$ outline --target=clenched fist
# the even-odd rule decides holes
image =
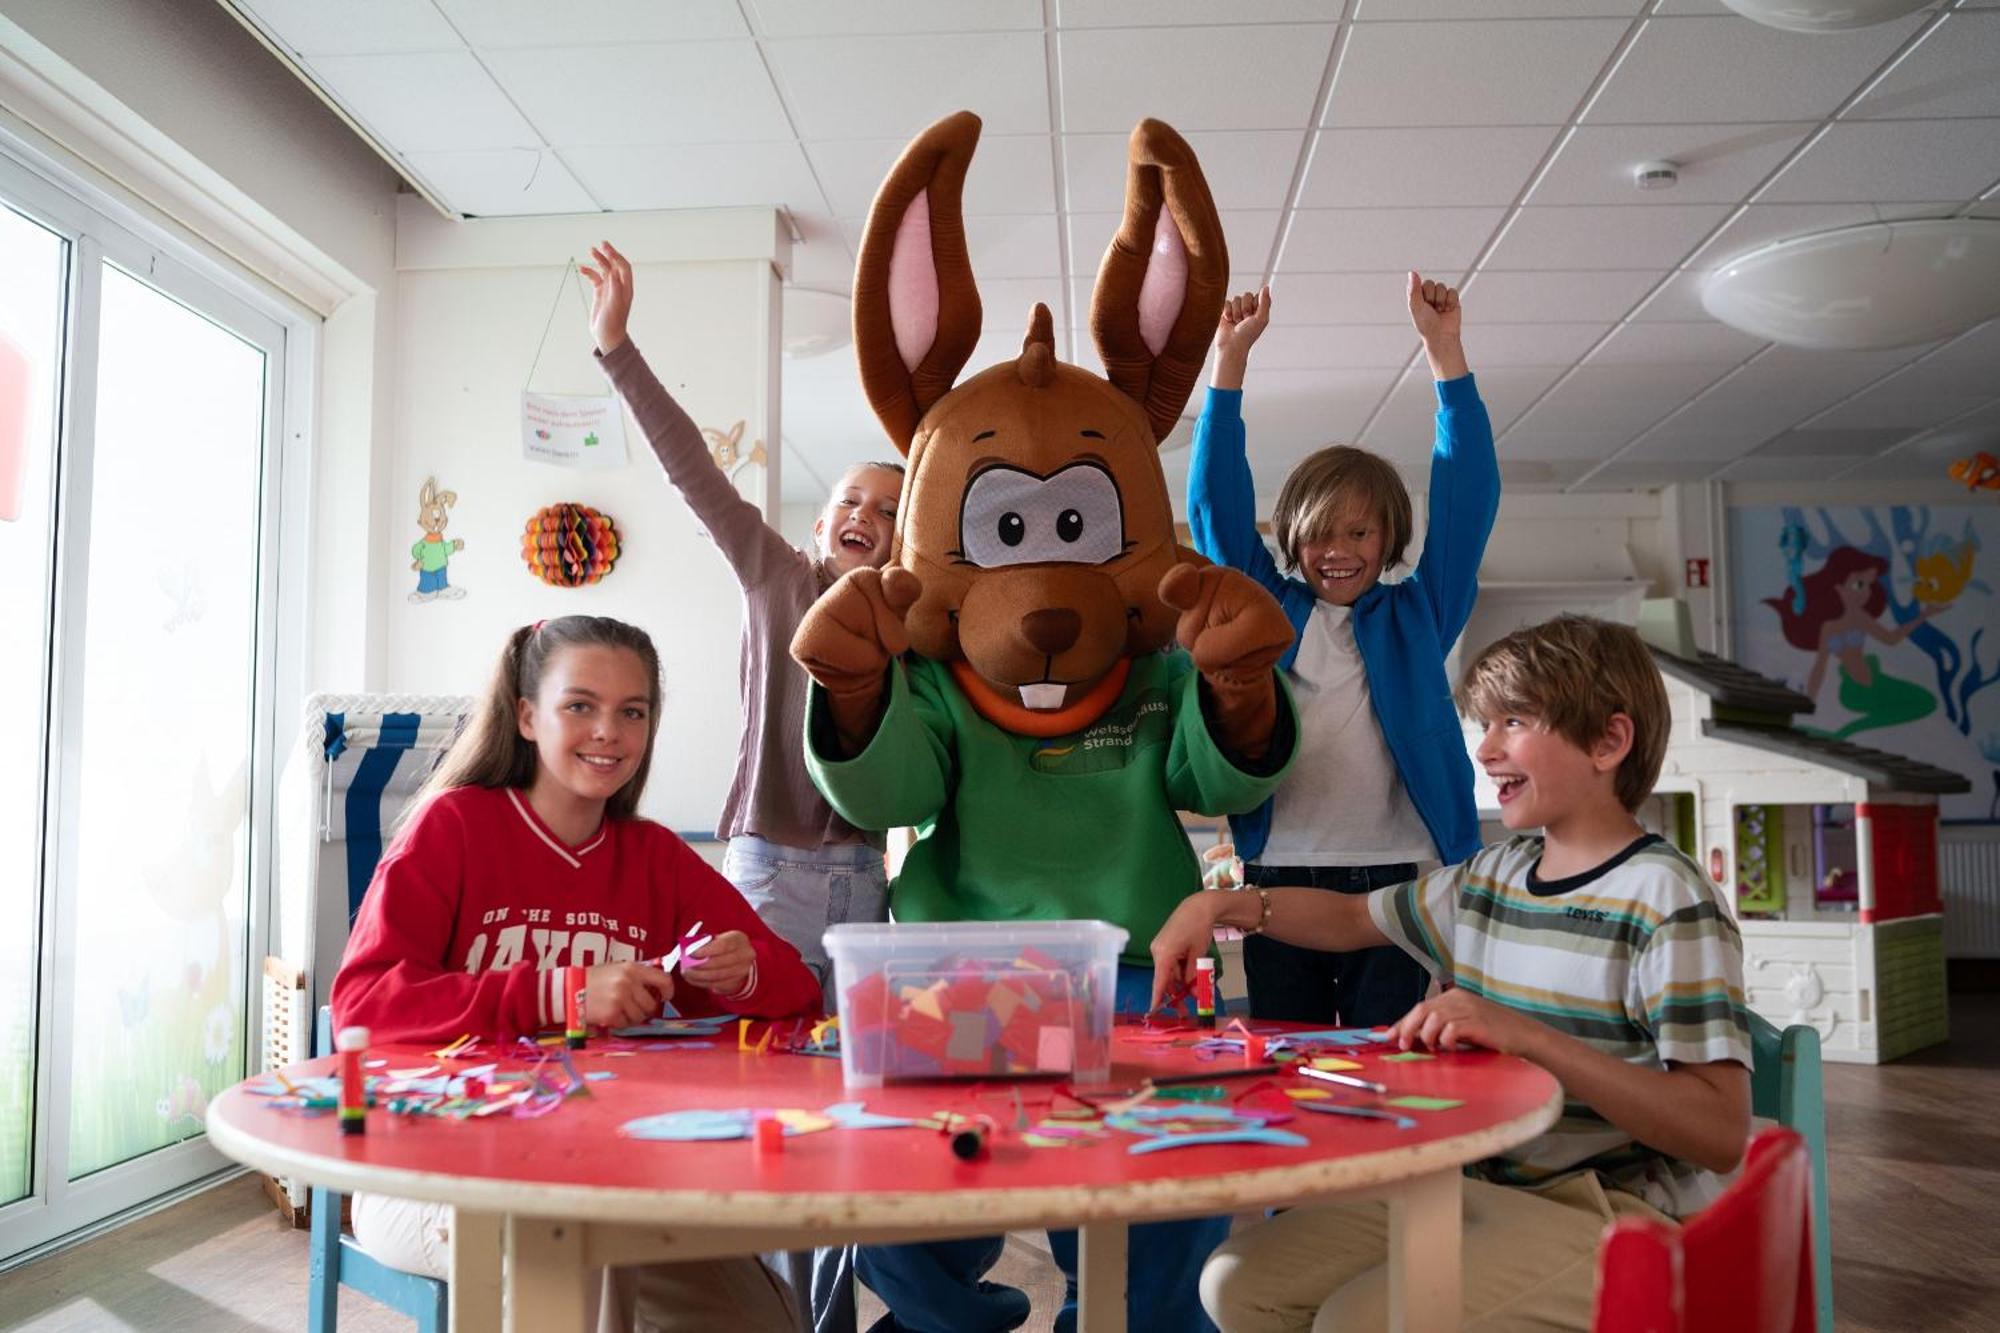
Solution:
[[[1215,712],[1210,723],[1226,750],[1255,761],[1264,758],[1276,723],[1278,705],[1275,666],[1295,635],[1277,601],[1249,576],[1228,567],[1179,564],[1163,575],[1158,591],[1162,602],[1180,613],[1175,634],[1208,685]]]
[[[856,569],[843,576],[809,609],[791,643],[792,656],[825,688],[844,757],[851,757],[865,747],[878,722],[887,684],[886,672],[890,662],[910,648],[904,617],[923,591],[920,579],[906,570],[893,566],[886,569]]]

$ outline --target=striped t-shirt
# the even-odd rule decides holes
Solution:
[[[1379,929],[1444,982],[1518,1010],[1619,1059],[1651,1068],[1729,1060],[1752,1066],[1740,933],[1721,895],[1694,863],[1668,843],[1648,834],[1599,867],[1566,879],[1543,881],[1536,875],[1544,845],[1540,837],[1519,836],[1483,849],[1466,862],[1369,895],[1370,915]],[[1541,1137],[1469,1168],[1469,1174],[1500,1183],[1530,1186],[1586,1168],[1675,1217],[1703,1208],[1721,1188],[1714,1174],[1640,1144],[1582,1103],[1571,1100],[1557,1123]]]

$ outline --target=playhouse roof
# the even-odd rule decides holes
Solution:
[[[1703,733],[1711,738],[1749,746],[1859,776],[1885,790],[1945,795],[1968,792],[1972,783],[1962,774],[1914,759],[1803,731],[1787,725],[1762,725],[1711,720],[1703,722]]]
[[[1722,707],[1788,718],[1795,714],[1815,711],[1814,700],[1779,681],[1762,675],[1725,658],[1698,649],[1692,657],[1675,654],[1654,645],[1649,645],[1656,663],[1665,674],[1701,690]]]

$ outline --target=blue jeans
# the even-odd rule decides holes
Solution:
[[[417,592],[422,593],[432,593],[440,591],[448,586],[447,574],[444,566],[434,570],[420,570]]]
[[[822,941],[828,926],[848,922],[881,922],[887,919],[887,883],[883,852],[864,843],[830,844],[816,848],[790,847],[745,834],[728,840],[721,871],[773,931],[795,947],[822,987],[825,1012],[835,1013],[837,997],[832,992],[831,965]]]
[[[1323,952],[1282,943],[1259,934],[1244,939],[1244,964],[1251,1017],[1264,1020],[1307,1022],[1326,1026],[1377,1027],[1396,1022],[1425,995],[1430,977],[1421,964],[1397,947],[1386,946],[1343,953]],[[1250,864],[1244,874],[1252,887],[1305,886],[1358,895],[1416,878],[1414,863],[1384,865],[1291,867]]]
[[[1014,1288],[981,1280],[1001,1255],[1003,1236],[907,1245],[860,1247],[857,1267],[862,1280],[883,1300],[889,1311],[869,1333],[995,1333],[1020,1326],[1031,1311],[1026,1294]],[[1196,1286],[1203,1262],[1228,1233],[1230,1218],[1214,1217],[1132,1226],[1128,1246],[1127,1321],[1134,1333],[1214,1333],[1215,1326],[1202,1310]],[[1073,1333],[1077,1320],[1077,1234],[1073,1229],[1049,1232],[1052,1253],[1066,1280],[1065,1302],[1054,1324],[1058,1333]],[[1121,1012],[1143,1012],[1151,998],[1152,971],[1122,964],[1118,971],[1116,1009]],[[1116,1144],[1098,1150],[1120,1150]]]
[[[830,844],[816,848],[797,848],[746,835],[730,838],[724,854],[723,873],[773,931],[795,947],[822,987],[824,1011],[834,1013],[836,1001],[823,935],[828,926],[852,921],[879,922],[886,919],[886,872],[882,851],[865,844]],[[851,1245],[763,1257],[791,1285],[802,1306],[809,1306],[814,1333],[851,1333],[857,1323],[852,1291],[855,1252]]]

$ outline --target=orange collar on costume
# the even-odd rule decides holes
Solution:
[[[1105,713],[1121,694],[1129,674],[1131,658],[1122,656],[1100,681],[1075,702],[1054,711],[1032,710],[1007,697],[977,674],[963,659],[956,659],[947,664],[951,674],[976,712],[1007,732],[1042,739],[1065,735],[1085,728]]]

